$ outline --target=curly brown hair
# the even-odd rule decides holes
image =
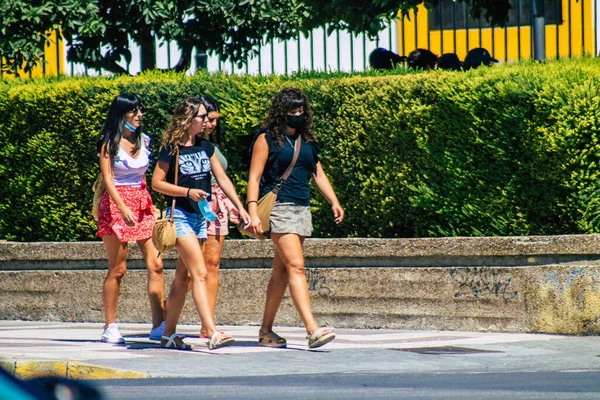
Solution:
[[[262,128],[268,130],[279,147],[283,146],[284,135],[286,134],[288,112],[303,106],[306,116],[306,121],[303,126],[297,128],[297,132],[301,134],[302,138],[307,142],[315,140],[312,130],[313,123],[312,110],[308,97],[298,89],[294,88],[286,88],[279,91],[273,99],[267,116],[263,122]]]
[[[163,136],[161,144],[161,148],[165,147],[169,145],[171,149],[171,154],[175,153],[176,146],[180,143],[186,134],[189,127],[194,118],[198,116],[200,106],[204,106],[203,102],[198,98],[190,97],[180,102],[176,107],[168,127]]]

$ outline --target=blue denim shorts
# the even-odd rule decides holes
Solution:
[[[192,233],[194,233],[198,239],[207,239],[207,225],[205,217],[201,214],[190,213],[175,207],[174,219],[176,230],[176,234],[177,238]],[[166,218],[170,217],[171,212],[171,208],[167,208]]]

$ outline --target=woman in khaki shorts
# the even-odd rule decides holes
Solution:
[[[319,328],[314,319],[310,306],[309,292],[304,271],[304,259],[302,246],[305,238],[312,234],[312,219],[309,207],[310,203],[310,179],[313,178],[317,187],[331,205],[336,224],[341,223],[344,217],[344,212],[326,175],[323,170],[318,157],[319,149],[312,132],[312,111],[307,97],[300,90],[289,88],[281,90],[274,98],[267,117],[263,123],[261,130],[256,133],[251,149],[251,162],[247,194],[248,211],[251,219],[250,227],[256,234],[269,230],[275,249],[271,278],[268,285],[264,315],[259,334],[259,344],[268,347],[286,347],[287,341],[272,331],[276,314],[279,308],[288,284],[294,304],[306,328],[309,348],[321,347],[335,338],[335,331],[330,328]],[[280,181],[281,177],[290,164],[298,145],[300,145],[298,157],[290,175],[281,187],[270,217],[270,227],[263,227],[257,214],[256,205],[257,200],[272,190]],[[300,135],[301,141],[295,141]]]

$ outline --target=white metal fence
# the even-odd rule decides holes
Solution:
[[[282,41],[274,41],[261,46],[258,56],[249,59],[241,68],[229,62],[221,62],[218,56],[208,54],[206,62],[208,71],[222,71],[230,73],[269,74],[289,74],[299,71],[363,71],[369,66],[368,57],[371,51],[378,47],[383,47],[397,52],[397,21],[390,21],[389,27],[380,32],[377,40],[370,40],[366,35],[350,36],[347,32],[339,31],[326,36],[326,27],[313,30],[308,37],[302,35],[294,40]],[[173,67],[179,59],[179,49],[175,43],[166,44],[156,42],[157,67],[163,69]],[[68,62],[65,55],[66,74],[108,75],[108,72],[89,69],[82,65]],[[130,50],[132,54],[132,59],[129,65],[120,64],[132,74],[140,73],[140,48],[130,40]],[[191,67],[188,72],[193,74],[199,67],[197,50],[194,50]]]

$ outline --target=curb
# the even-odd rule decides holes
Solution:
[[[16,377],[22,379],[28,379],[46,376],[54,376],[77,380],[114,379],[138,379],[151,378],[151,374],[130,370],[123,370],[72,361],[42,361],[0,360],[0,367]]]

